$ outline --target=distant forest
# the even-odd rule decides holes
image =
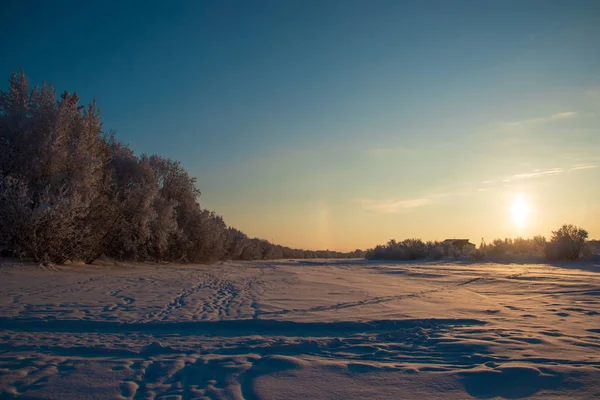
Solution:
[[[585,229],[569,224],[565,224],[557,230],[552,232],[550,240],[540,235],[530,238],[519,237],[515,238],[496,239],[489,243],[482,241],[478,248],[470,242],[463,244],[464,240],[448,240],[444,242],[423,241],[419,239],[408,239],[398,242],[393,239],[389,241],[384,245],[379,245],[372,249],[367,250],[365,255],[367,259],[376,260],[413,260],[429,258],[435,260],[439,260],[446,257],[457,258],[466,256],[477,261],[486,260],[498,260],[513,256],[523,256],[542,257],[548,261],[561,260],[575,260],[581,258],[592,258],[600,247],[600,240],[587,240],[589,234]]]
[[[293,258],[330,258],[365,257],[360,249],[350,253],[293,249],[248,236],[239,230],[227,226],[222,217],[201,207],[196,181],[178,162],[155,155],[136,155],[130,148],[103,130],[99,110],[94,101],[83,107],[77,94],[65,92],[58,98],[52,85],[31,88],[25,73],[10,76],[8,89],[0,92],[0,249],[5,256],[30,257],[41,263],[62,263],[68,260],[81,260],[90,263],[103,255],[116,259],[142,261],[207,262],[222,260],[251,260]]]

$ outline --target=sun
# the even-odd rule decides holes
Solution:
[[[531,208],[526,198],[521,195],[515,197],[509,210],[513,223],[519,227],[522,227],[527,224],[528,218],[531,212]]]

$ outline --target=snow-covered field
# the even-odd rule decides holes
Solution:
[[[208,266],[160,265],[75,265],[47,268],[3,261],[0,271],[0,398],[59,399],[97,398],[106,399],[304,399],[569,398],[600,397],[600,265],[591,262],[565,266],[452,263],[376,263],[357,260],[332,261],[232,262]]]

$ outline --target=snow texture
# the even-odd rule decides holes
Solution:
[[[4,260],[0,268],[0,399],[198,399],[441,399],[490,398],[587,399],[600,396],[600,265],[593,262],[558,265],[467,263],[379,263],[360,260],[326,261],[228,262],[215,265],[151,265],[110,263],[42,267]]]

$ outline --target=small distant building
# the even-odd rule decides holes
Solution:
[[[447,239],[442,242],[442,246],[446,255],[449,255],[454,252],[458,252],[460,254],[466,254],[472,251],[476,248],[475,244],[471,243],[468,239]]]

